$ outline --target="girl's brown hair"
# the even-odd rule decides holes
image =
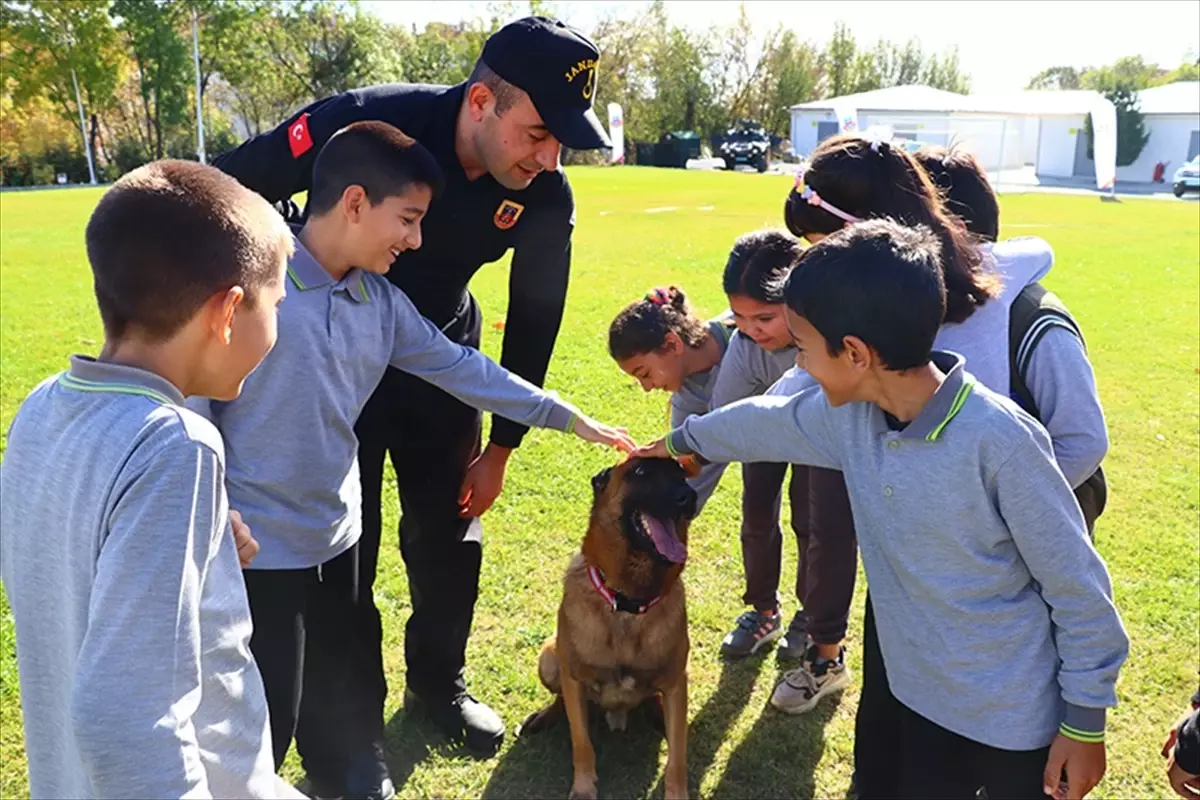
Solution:
[[[609,352],[615,360],[620,361],[642,354],[659,350],[665,343],[667,334],[673,332],[679,336],[686,346],[694,348],[703,344],[708,333],[705,322],[694,315],[682,290],[676,286],[652,289],[644,298],[625,307],[611,323],[609,331]]]
[[[872,141],[860,135],[847,134],[832,137],[821,143],[814,152],[808,169],[803,176],[803,184],[811,190],[809,200],[795,190],[790,192],[785,205],[785,220],[790,231],[798,237],[813,233],[829,234],[841,229],[847,222],[814,202],[813,194],[825,203],[859,219],[892,218],[908,226],[925,225],[937,234],[942,243],[944,276],[947,292],[946,322],[963,322],[979,307],[999,293],[1000,278],[983,259],[962,221],[947,211],[937,190],[924,169],[907,152],[886,142]]]

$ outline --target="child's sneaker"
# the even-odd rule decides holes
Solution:
[[[807,634],[807,625],[808,619],[805,611],[802,609],[797,611],[777,647],[777,659],[781,661],[798,661],[802,660],[810,644]]]
[[[842,689],[849,683],[850,672],[845,662],[845,648],[841,647],[837,660],[816,658],[815,646],[800,666],[786,673],[774,691],[770,703],[778,710],[791,714],[802,714],[814,708],[822,697]]]
[[[752,610],[744,613],[739,617],[735,629],[726,636],[720,648],[721,655],[727,658],[737,658],[752,655],[765,646],[779,638],[782,634],[781,615],[777,608],[773,613]]]

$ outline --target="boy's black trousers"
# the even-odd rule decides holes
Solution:
[[[925,800],[975,800],[982,788],[989,800],[1023,800],[1027,798],[1045,799],[1042,777],[1050,748],[1027,751],[1009,751],[984,745],[942,728],[903,705],[891,693],[879,644],[871,601],[868,594],[864,626],[862,690],[855,724],[855,769],[858,800],[880,800],[884,798],[909,798]]]
[[[368,710],[353,685],[351,653],[354,642],[351,624],[356,618],[355,608],[359,598],[357,545],[318,567],[303,569],[267,570],[246,569],[243,573],[254,627],[250,647],[262,676],[268,705],[276,771],[281,766],[293,737],[309,777],[336,786],[370,742],[371,730],[362,724]]]

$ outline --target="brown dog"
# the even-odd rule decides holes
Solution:
[[[696,494],[686,483],[684,470],[674,460],[628,460],[593,477],[594,498],[589,527],[580,550],[567,569],[555,636],[546,642],[539,659],[539,678],[556,697],[552,705],[528,718],[522,731],[535,731],[565,707],[570,727],[574,773],[570,798],[596,798],[595,754],[588,733],[588,701],[604,709],[611,729],[624,731],[627,712],[647,700],[661,699],[668,747],[665,787],[667,799],[686,797],[687,665],[689,646],[684,591],[680,576],[686,557],[687,528],[696,508]]]

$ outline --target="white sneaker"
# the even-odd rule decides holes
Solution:
[[[821,698],[845,688],[850,680],[850,671],[845,661],[845,648],[841,647],[837,660],[823,660],[806,657],[800,666],[786,673],[773,692],[770,702],[777,709],[786,713],[796,715],[808,712],[816,706]]]

